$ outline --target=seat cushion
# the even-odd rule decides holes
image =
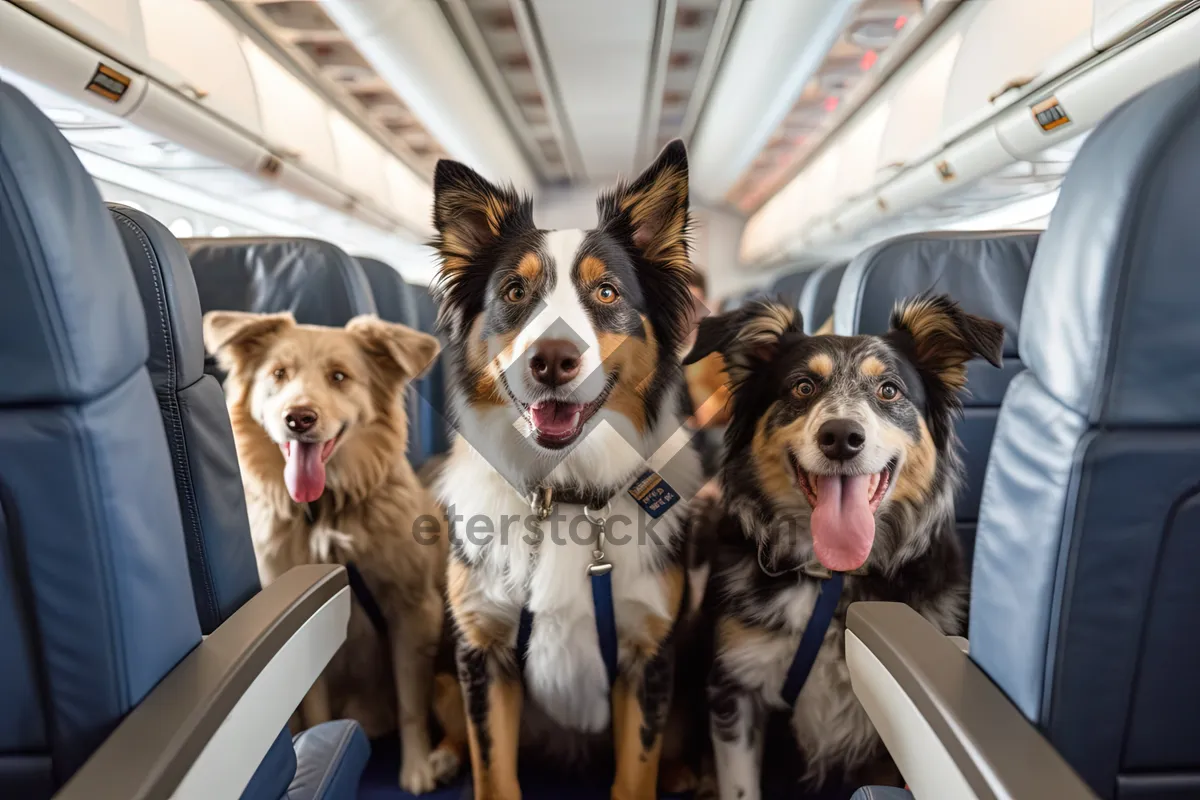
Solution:
[[[351,800],[357,796],[359,784],[370,755],[370,745],[360,725],[356,721],[338,720],[317,725],[297,735],[293,742],[296,755],[296,774],[287,791],[286,800]]]
[[[261,589],[257,569],[231,424],[219,382],[205,373],[200,304],[189,261],[181,245],[162,224],[136,209],[114,205],[109,208],[124,244],[145,311],[150,353],[148,364],[171,454],[197,612],[203,633],[209,634]]]
[[[892,787],[868,786],[860,789],[854,793],[850,800],[914,800],[914,795],[906,789]]]

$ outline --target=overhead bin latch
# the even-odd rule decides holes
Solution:
[[[1028,75],[1010,79],[997,91],[988,96],[988,100],[989,104],[993,104],[1001,97],[1010,91],[1019,90],[1030,84],[1036,79],[1037,75]]]

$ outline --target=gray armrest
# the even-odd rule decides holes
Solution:
[[[236,798],[310,686],[345,639],[350,607],[347,573],[341,566],[317,565],[293,568],[255,596],[183,659],[126,718],[56,796],[56,800],[141,799],[176,797]]]
[[[906,604],[860,601],[848,609],[846,650],[855,689],[892,754],[902,751],[897,763],[917,798],[943,796],[949,785],[959,785],[977,798],[1027,800],[1031,798],[1094,799],[1096,795],[961,648]],[[934,791],[920,792],[918,783],[922,781]]]

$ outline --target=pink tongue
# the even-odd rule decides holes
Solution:
[[[292,441],[285,455],[286,461],[284,479],[290,495],[295,502],[304,503],[316,501],[325,489],[325,466],[322,457],[323,443],[311,443]]]
[[[533,424],[539,432],[553,436],[562,436],[573,432],[578,419],[578,415],[583,409],[583,404],[571,404],[547,401],[534,405],[531,409]]]
[[[870,555],[875,532],[875,519],[869,505],[868,490],[871,475],[818,477],[816,486],[817,502],[811,517],[811,529],[816,557],[827,569],[838,572],[852,571],[862,566]]]

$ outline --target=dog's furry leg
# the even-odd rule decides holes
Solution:
[[[518,676],[487,651],[472,646],[465,641],[460,641],[457,652],[460,681],[467,710],[467,729],[473,776],[474,800],[520,800],[521,792],[517,776],[517,757],[521,707],[523,702],[523,688]]]
[[[721,800],[759,800],[761,793],[761,772],[765,717],[765,712],[756,696],[741,686],[718,665],[714,669],[709,686],[710,728],[714,753],[717,781]]]
[[[480,593],[471,575],[472,567],[453,553],[448,568],[447,594],[456,632],[455,659],[466,712],[467,737],[473,774],[474,800],[519,800],[521,793],[517,776],[517,766],[520,719],[524,692],[513,648],[516,635],[516,622],[497,617],[491,604]]]
[[[322,674],[316,680],[305,695],[301,702],[300,711],[301,723],[304,730],[332,720],[333,716],[327,682]]]
[[[443,732],[443,737],[430,756],[438,783],[447,781],[457,775],[468,753],[468,739],[466,713],[461,689],[455,675],[440,672],[435,675],[433,700],[434,714]]]
[[[637,637],[623,641],[625,648],[633,657],[616,680],[612,694],[612,714],[616,767],[616,774],[612,790],[612,800],[653,800],[657,795],[658,773],[665,729],[673,691],[677,618],[648,614],[638,629]],[[673,564],[665,569],[661,576],[667,609],[681,610],[686,588],[685,570],[681,564]]]
[[[434,661],[441,636],[443,617],[438,595],[431,595],[418,605],[399,615],[400,624],[395,627],[391,636],[392,658],[398,705],[398,722],[402,756],[399,783],[404,790],[414,794],[431,791],[436,785],[435,765],[431,760],[431,746],[428,725],[434,682]]]

